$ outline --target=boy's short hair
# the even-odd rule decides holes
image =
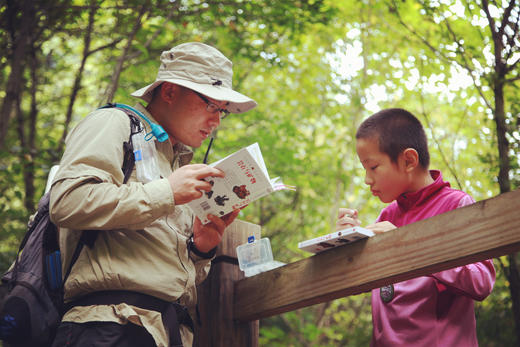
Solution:
[[[391,158],[392,162],[396,162],[400,153],[407,148],[412,148],[417,151],[420,165],[427,170],[430,159],[426,135],[420,121],[411,113],[403,109],[397,108],[390,108],[379,111],[368,118],[359,126],[356,135],[356,139],[377,138],[379,142],[379,148],[381,152],[387,154]]]

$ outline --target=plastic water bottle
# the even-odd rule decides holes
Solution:
[[[146,140],[145,137],[144,131],[132,135],[132,143],[134,150],[134,155],[137,179],[143,183],[146,183],[160,178],[160,171],[158,166],[156,148],[154,139]]]

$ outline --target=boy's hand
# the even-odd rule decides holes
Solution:
[[[365,227],[365,228],[370,229],[376,234],[380,234],[398,228],[390,222],[386,221],[381,222],[375,223]]]
[[[237,217],[240,210],[235,210],[220,218],[209,213],[208,218],[211,222],[205,225],[203,225],[199,218],[195,218],[193,230],[194,233],[193,240],[195,247],[201,252],[206,253],[210,251],[220,243],[224,232],[227,226],[231,224],[235,219]]]
[[[359,226],[361,223],[359,219],[357,218],[358,216],[358,211],[354,209],[343,208],[339,208],[338,213],[338,219],[336,223],[336,230],[339,230],[344,229],[350,227]]]

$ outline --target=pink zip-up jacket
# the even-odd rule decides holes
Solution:
[[[495,271],[492,260],[486,260],[398,283],[372,291],[372,305],[373,333],[371,346],[411,346],[444,347],[455,346],[459,347],[478,346],[473,300],[483,301],[491,292],[495,281]],[[450,188],[449,182],[444,182],[440,171],[431,170],[430,174],[434,180],[432,184],[416,192],[402,195],[383,210],[377,221],[388,221],[399,227],[419,221],[475,202],[467,193]]]

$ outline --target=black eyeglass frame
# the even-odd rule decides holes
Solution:
[[[226,109],[220,108],[215,104],[205,97],[205,96],[194,90],[193,91],[199,98],[205,102],[207,106],[206,107],[207,111],[211,113],[218,112],[220,113],[220,118],[221,120],[225,118],[230,112]]]

